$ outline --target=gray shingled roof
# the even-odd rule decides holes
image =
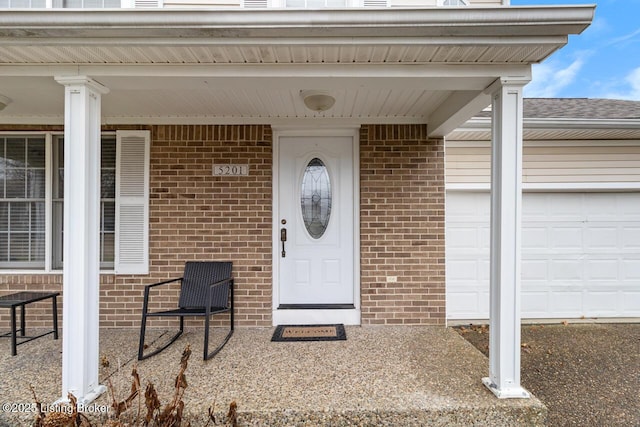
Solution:
[[[611,99],[571,98],[524,98],[524,118],[589,119],[640,119],[640,101],[615,100]],[[490,112],[484,111],[477,115],[480,117],[490,117]]]

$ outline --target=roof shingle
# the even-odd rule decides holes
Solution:
[[[524,118],[571,119],[640,119],[640,101],[617,100],[611,99],[575,98],[524,98],[524,113]],[[491,115],[490,111],[482,111],[477,117],[488,117]]]

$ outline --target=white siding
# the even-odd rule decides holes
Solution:
[[[605,183],[640,182],[640,141],[635,142],[604,142],[600,144],[555,142],[551,143],[525,143],[523,155],[523,183]],[[446,175],[448,184],[477,184],[490,182],[490,149],[488,141],[473,143],[446,143]]]

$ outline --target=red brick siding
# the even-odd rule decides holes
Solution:
[[[444,140],[429,140],[426,136],[426,125],[370,125],[361,127],[360,137],[361,221],[361,272],[362,324],[443,324],[445,319],[445,265]],[[387,276],[397,276],[397,283],[387,283]]]

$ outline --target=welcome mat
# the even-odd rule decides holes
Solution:
[[[323,341],[346,340],[346,332],[343,324],[334,324],[332,325],[281,325],[277,326],[272,337],[271,341],[274,342],[311,341]]]

